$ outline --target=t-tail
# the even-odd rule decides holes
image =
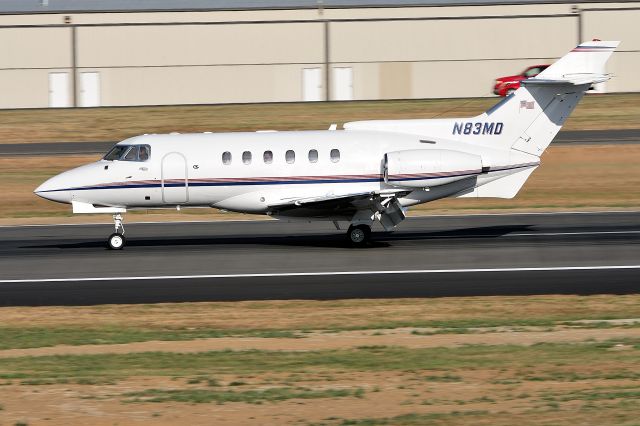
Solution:
[[[618,41],[591,41],[579,45],[535,77],[524,81],[519,89],[486,112],[466,122],[454,123],[453,132],[455,137],[462,141],[466,140],[465,136],[470,136],[472,143],[498,148],[502,147],[540,156],[552,141],[587,90],[594,84],[603,82],[609,79],[610,75],[605,73],[605,64],[619,43]]]
[[[605,73],[605,64],[619,43],[618,41],[591,41],[579,45],[535,77],[522,82],[520,88],[487,111],[475,117],[450,119],[390,120],[361,121],[344,124],[345,129],[373,130],[421,135],[429,139],[458,142],[487,148],[492,152],[482,159],[489,164],[482,166],[493,173],[488,177],[480,179],[473,191],[458,196],[513,198],[540,162],[539,158],[550,144],[578,103],[592,84],[607,81],[611,76]]]

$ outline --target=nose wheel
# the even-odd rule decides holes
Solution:
[[[350,244],[355,247],[363,247],[367,245],[370,241],[371,231],[371,226],[364,224],[358,225],[351,225],[347,232],[347,238]]]
[[[125,243],[125,238],[122,234],[116,233],[114,233],[109,236],[107,243],[109,248],[113,250],[120,250],[124,247]]]
[[[124,232],[123,219],[121,214],[114,214],[113,217],[115,229],[115,232],[108,237],[107,244],[108,248],[114,250],[121,250],[125,246],[126,240],[124,236]]]

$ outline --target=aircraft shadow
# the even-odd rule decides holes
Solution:
[[[240,246],[244,245],[261,246],[279,246],[325,248],[341,248],[358,249],[350,246],[343,234],[316,234],[312,235],[268,235],[252,236],[196,237],[182,238],[178,237],[160,238],[150,238],[131,236],[127,241],[127,247],[169,247],[192,246]],[[502,225],[496,226],[463,228],[447,230],[417,232],[413,231],[373,232],[372,241],[365,249],[391,247],[394,241],[423,241],[436,240],[440,241],[466,239],[494,239],[510,233],[528,231],[533,225]],[[83,242],[25,246],[20,248],[33,249],[45,249],[49,248],[62,249],[106,248],[105,241],[85,241]]]

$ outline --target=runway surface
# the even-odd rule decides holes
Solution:
[[[372,247],[360,249],[351,248],[344,242],[343,232],[322,221],[314,223],[265,221],[190,223],[126,224],[128,246],[120,252],[105,249],[105,239],[113,230],[108,217],[102,225],[0,227],[0,305],[57,305],[232,300],[289,299],[319,299],[488,295],[636,293],[640,291],[640,212],[440,216],[407,219],[394,233],[375,232]]]
[[[107,142],[67,142],[33,143],[0,144],[0,156],[35,155],[61,155],[84,154],[102,154],[107,152],[117,141],[109,141]],[[623,130],[581,131],[561,131],[555,139],[553,145],[598,144],[635,144],[640,143],[640,129],[627,129]]]

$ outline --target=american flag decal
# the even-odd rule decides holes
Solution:
[[[524,101],[520,101],[520,109],[524,108],[527,109],[534,109],[535,105],[535,101],[526,101],[522,100]]]

